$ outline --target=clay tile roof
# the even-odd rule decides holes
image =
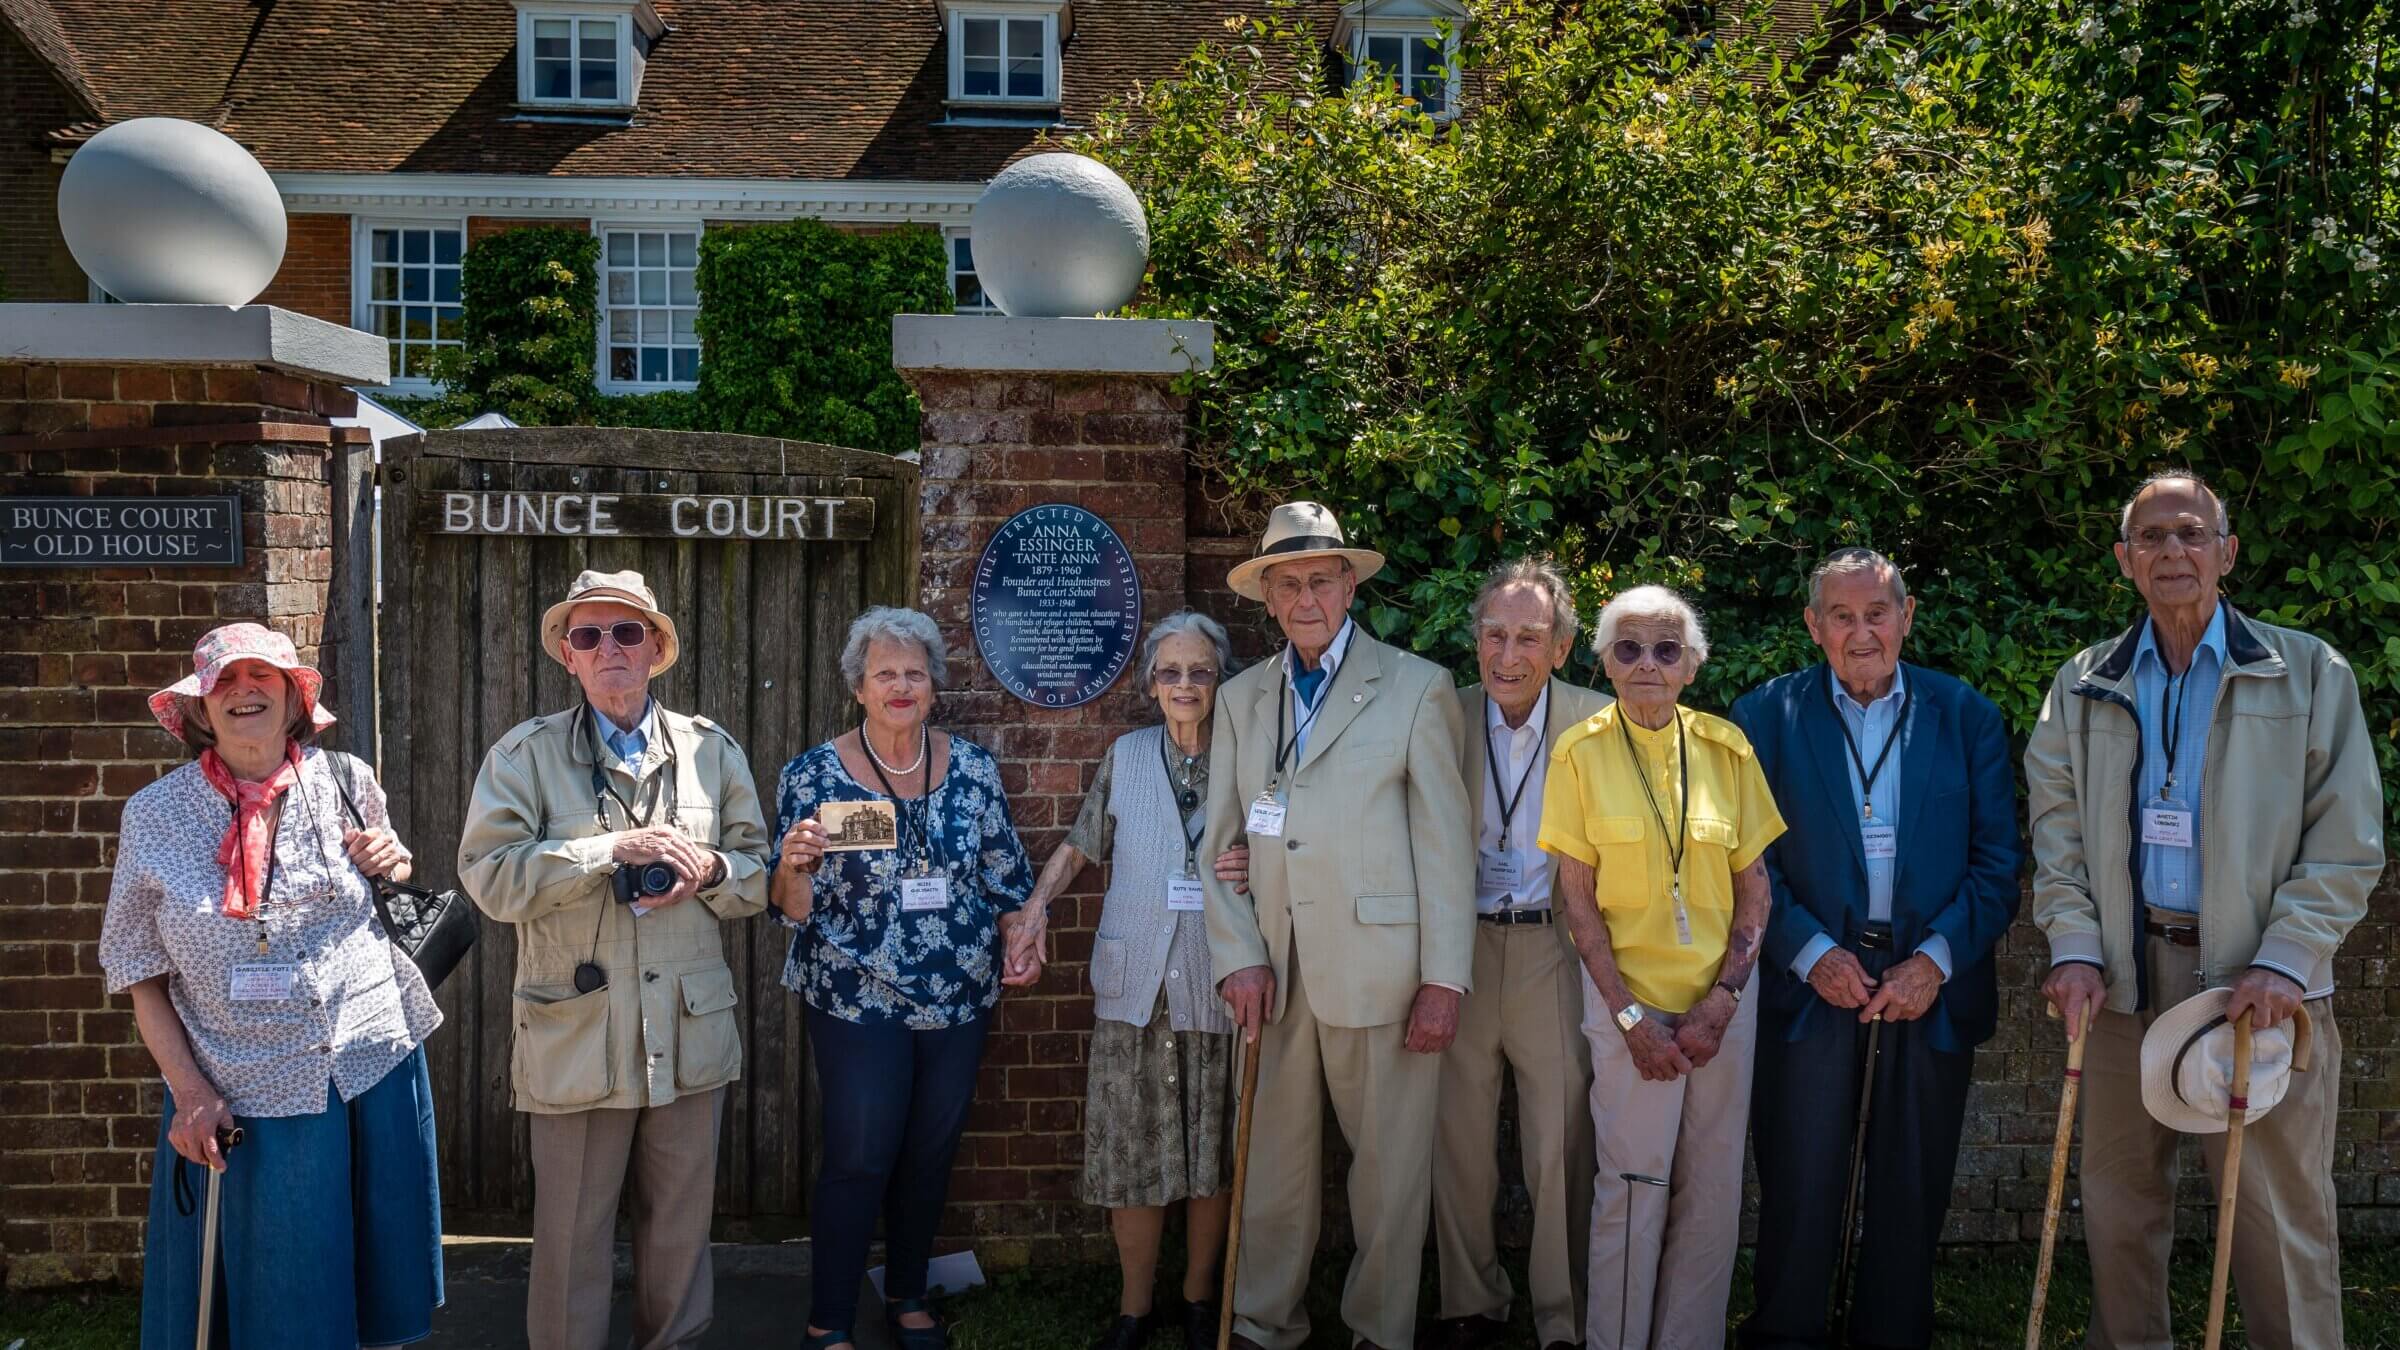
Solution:
[[[89,114],[98,118],[105,110],[103,102],[87,76],[75,46],[48,0],[0,0],[0,22],[16,32],[32,53]]]
[[[516,105],[516,10],[509,0],[0,0],[0,11],[20,28],[56,35],[49,48],[79,59],[106,120],[165,113],[218,126],[277,172],[434,173],[593,177],[687,177],[979,181],[1041,143],[1041,127],[954,125],[945,110],[947,59],[937,0],[654,0],[670,31],[651,49],[636,111],[626,120],[524,116]],[[1073,0],[1073,34],[1064,47],[1060,121],[1081,126],[1135,85],[1167,78],[1201,42],[1225,40],[1227,17],[1263,13],[1264,0]],[[1330,37],[1342,0],[1305,0],[1321,32]],[[90,128],[44,128],[54,144],[76,144]]]

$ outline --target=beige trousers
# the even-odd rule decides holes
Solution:
[[[1429,1186],[1441,1058],[1404,1049],[1405,1021],[1365,1028],[1334,1028],[1316,1022],[1295,956],[1283,1015],[1260,1033],[1261,1067],[1244,1199],[1235,1331],[1270,1350],[1292,1350],[1308,1340],[1310,1325],[1303,1303],[1320,1229],[1323,1106],[1327,1095],[1353,1157],[1346,1182],[1356,1246],[1342,1293],[1342,1317],[1354,1334],[1386,1350],[1409,1350],[1414,1341],[1418,1286],[1430,1206]]]
[[[1496,1248],[1495,1213],[1500,1183],[1498,1129],[1504,1065],[1514,1073],[1519,1145],[1534,1216],[1528,1275],[1538,1343],[1580,1343],[1584,1321],[1583,1292],[1594,1169],[1590,1052],[1581,1029],[1583,973],[1551,926],[1477,923],[1472,993],[1463,1000],[1458,1037],[1443,1055],[1432,1198],[1441,1281],[1439,1317],[1506,1317],[1514,1292]]]
[[[2174,1235],[2178,1136],[2147,1114],[2139,1091],[2142,1035],[2160,1012],[2199,991],[2199,950],[2152,937],[2146,939],[2151,1009],[2137,1014],[2104,1012],[2095,1020],[2084,1061],[2081,1178],[2085,1231],[2097,1295],[2086,1344],[2096,1350],[2172,1350],[2175,1340],[2170,1322],[2167,1275]],[[2246,1127],[2230,1271],[2249,1344],[2281,1350],[2341,1350],[2343,1335],[2333,1163],[2342,1046],[2329,998],[2307,1003],[2315,1032],[2308,1073],[2295,1074],[2287,1095],[2270,1113]],[[2200,1136],[2210,1193],[2217,1191],[2227,1134]],[[2182,1342],[2197,1343],[2202,1327],[2186,1325]]]
[[[681,1096],[667,1106],[530,1115],[530,1146],[536,1184],[527,1320],[529,1350],[601,1350],[607,1340],[612,1288],[615,1224],[621,1190],[631,1181],[629,1216],[633,1271],[632,1321],[634,1350],[660,1350],[696,1346],[714,1316],[709,1235],[724,1088]]]
[[[1706,1066],[1670,1083],[1643,1080],[1603,997],[1585,976],[1583,1031],[1591,1046],[1593,1077],[1590,1093],[1598,1163],[1591,1219],[1585,1350],[1716,1350],[1725,1342],[1727,1309],[1739,1236],[1747,1122],[1757,1033],[1755,973],[1715,1058]],[[1667,1182],[1665,1187],[1627,1179],[1627,1173]]]

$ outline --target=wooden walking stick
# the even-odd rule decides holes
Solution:
[[[1229,1350],[1232,1335],[1238,1262],[1242,1233],[1247,1166],[1251,1143],[1254,1107],[1263,1046],[1256,1038],[1248,1043],[1244,1059],[1243,1078],[1237,1113],[1234,1170],[1229,1207],[1217,1350]],[[1263,1038],[1263,1025],[1258,1034]]]
[[[2228,1136],[2222,1165],[2216,1239],[2204,1350],[2218,1350],[2221,1341],[2234,1225],[2237,1212],[2238,1178],[2245,1130],[2252,1059],[2252,1011],[2245,1009],[2234,1021],[2233,1071],[2228,1108]]]
[[[1879,1041],[1883,1020],[1879,1012],[1869,1024],[1859,1104],[1841,1222],[1841,1244],[1833,1290],[1836,1344],[1845,1343],[1851,1298],[1850,1269],[1879,1055]]]
[[[209,1350],[212,1335],[214,1287],[219,1239],[222,1173],[214,1168],[209,1168],[206,1186],[197,1306],[198,1312],[195,1345],[198,1350]],[[239,1126],[220,1127],[218,1134],[219,1149],[227,1154],[244,1141],[245,1131]]]
[[[2088,1027],[2080,1018],[2077,1025],[2070,1026],[2067,1062],[2056,1127],[2037,1267],[2026,1333],[2026,1350],[2040,1350],[2041,1332],[2060,1219],[2067,1163],[2072,1141]],[[2047,1004],[2051,1019],[2060,1017],[2056,1005]]]

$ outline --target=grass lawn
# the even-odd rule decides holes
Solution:
[[[1007,1272],[989,1288],[946,1302],[957,1350],[1085,1350],[1114,1306],[1117,1280],[1113,1268],[1079,1266]],[[1946,1251],[1939,1270],[1937,1347],[2019,1347],[2035,1254],[2029,1249]],[[112,1291],[0,1295],[0,1350],[122,1350],[137,1343],[138,1295]],[[2347,1342],[2364,1350],[2400,1347],[2400,1245],[2352,1246],[2343,1251]],[[2080,1345],[2089,1305],[2088,1267],[2079,1248],[2062,1250],[2045,1321],[2045,1344],[2062,1348]],[[2197,1345],[2204,1327],[2209,1268],[2206,1247],[2179,1248],[2173,1291],[2178,1340]],[[1337,1312],[1344,1257],[1320,1260],[1311,1289],[1312,1350],[1348,1350]],[[1738,1272],[1731,1311],[1737,1321],[1749,1303],[1747,1257]],[[2229,1313],[2226,1346],[2242,1347],[2238,1303]],[[1163,1333],[1152,1345],[1159,1350],[1180,1342]],[[1520,1313],[1525,1345],[1532,1345],[1530,1326]],[[1521,1259],[1511,1275],[1523,1288]]]

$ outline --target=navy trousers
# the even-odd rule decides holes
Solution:
[[[1739,1330],[1744,1350],[1828,1346],[1830,1291],[1840,1256],[1840,1225],[1861,1091],[1867,1030],[1850,1011],[1827,1009],[1800,1040],[1786,1040],[1788,1024],[1762,1023],[1756,1059],[1752,1113],[1760,1205],[1755,1267],[1756,1309]],[[1862,1235],[1852,1254],[1853,1300],[1847,1339],[1854,1346],[1902,1348],[1927,1346],[1933,1335],[1933,1261],[1949,1202],[1971,1072],[1972,1052],[1935,1051],[1919,1022],[1883,1024],[1860,1205]],[[1878,979],[1897,960],[1891,951],[1855,952],[1869,975]]]
[[[898,1023],[858,1024],[810,1008],[806,1011],[806,1024],[823,1100],[823,1160],[811,1207],[813,1258],[811,1325],[830,1330],[851,1330],[879,1213],[886,1237],[886,1298],[921,1297],[956,1152],[971,1103],[992,1013],[944,1030],[916,1031]]]

